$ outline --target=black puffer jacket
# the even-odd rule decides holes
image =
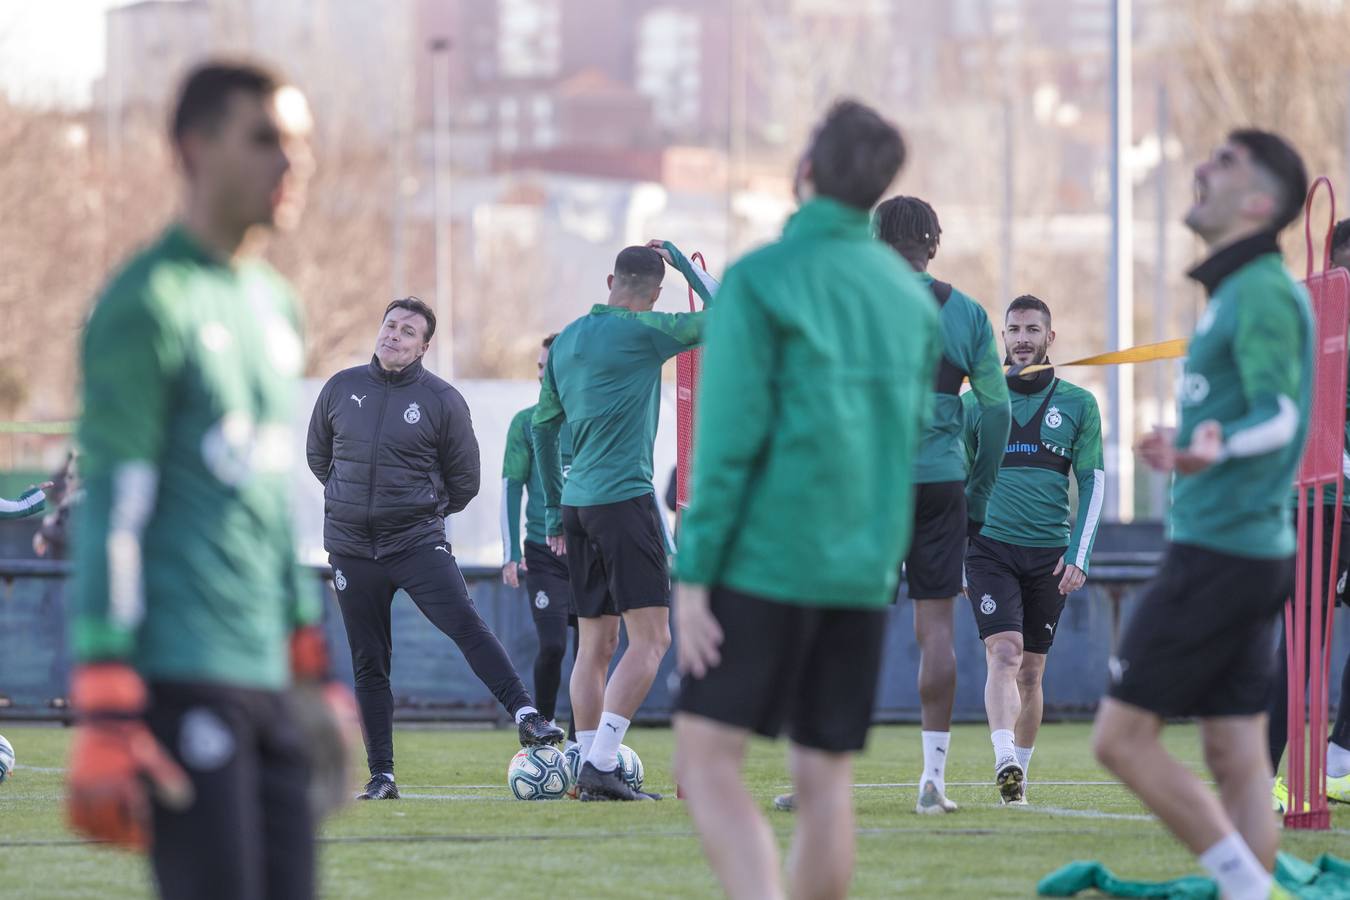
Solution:
[[[338,372],[322,388],[312,415],[307,444],[308,465],[325,487],[324,547],[332,554],[377,559],[413,548],[445,541],[444,516],[463,510],[481,487],[479,450],[467,405],[456,388],[424,369],[420,360],[398,373],[385,372],[374,357],[370,364]]]

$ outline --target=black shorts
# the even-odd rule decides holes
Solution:
[[[547,545],[526,541],[523,546],[525,567],[524,576],[533,618],[537,621],[544,618],[567,617],[569,624],[576,624],[576,615],[573,607],[569,571],[566,560],[554,554]]]
[[[916,600],[948,599],[960,595],[962,588],[962,563],[966,545],[967,511],[964,481],[920,484],[915,485],[913,541],[904,565],[910,598]]]
[[[1062,575],[1055,575],[1054,571],[1065,552],[1065,548],[1039,548],[1018,546],[977,534],[970,541],[965,563],[966,593],[973,609],[981,640],[1001,632],[1022,632],[1024,651],[1042,654],[1049,653],[1066,598],[1058,591]]]
[[[563,524],[574,609],[578,618],[596,618],[606,615],[619,615],[628,610],[670,605],[670,587],[666,541],[654,495],[648,494],[615,503],[583,507],[563,506]]]
[[[1111,662],[1110,696],[1163,717],[1208,717],[1257,715],[1267,709],[1275,651],[1274,636],[1278,618],[1287,598],[1293,576],[1293,558],[1263,559],[1235,556],[1192,545],[1171,544],[1155,578],[1144,591]]]
[[[833,753],[862,751],[871,722],[881,666],[888,611],[809,607],[764,599],[720,587],[711,590],[711,608],[722,629],[721,662],[701,679],[684,676],[676,706],[679,711],[745,729],[767,737],[777,737],[786,725],[790,739],[800,746]]]
[[[152,733],[190,778],[195,798],[186,810],[172,811],[158,804],[154,805],[151,859],[160,898],[171,898],[313,897],[315,893],[315,827],[307,796],[310,774],[309,756],[288,694],[208,684],[151,682],[146,720]]]

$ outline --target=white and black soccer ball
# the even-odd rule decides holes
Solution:
[[[641,759],[635,751],[626,745],[620,745],[618,753],[618,767],[620,775],[633,791],[642,791],[645,779],[645,772]]]
[[[508,768],[507,783],[514,797],[521,800],[557,800],[566,795],[569,785],[569,772],[564,754],[555,747],[546,745],[521,749],[513,758]]]
[[[574,799],[578,797],[577,783],[583,761],[580,743],[571,743],[564,752],[568,777],[568,788],[566,792],[568,796]]]
[[[16,762],[16,757],[13,747],[7,739],[0,735],[0,783],[4,782],[13,770]]]

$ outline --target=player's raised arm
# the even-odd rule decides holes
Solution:
[[[720,282],[701,267],[697,266],[676,247],[672,242],[653,238],[646,246],[658,252],[666,263],[679,271],[691,288],[698,294],[705,305],[711,305],[720,288]]]
[[[1083,420],[1075,437],[1072,462],[1078,490],[1078,503],[1076,519],[1065,556],[1065,564],[1074,566],[1085,574],[1089,571],[1090,557],[1095,542],[1106,492],[1106,474],[1104,469],[1100,415],[1095,399],[1084,391],[1086,398],[1083,408]]]

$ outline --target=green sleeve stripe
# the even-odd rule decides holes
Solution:
[[[40,488],[32,488],[23,493],[17,500],[9,500],[0,498],[0,519],[17,519],[42,512],[46,507],[46,496]]]
[[[1299,425],[1299,415],[1297,406],[1288,396],[1280,395],[1274,399],[1275,412],[1267,418],[1254,424],[1246,424],[1242,430],[1233,432],[1225,442],[1226,455],[1230,457],[1251,457],[1276,451],[1290,444],[1296,437]],[[1259,406],[1269,408],[1269,402],[1260,402]],[[1249,416],[1240,421],[1246,423]]]
[[[1091,476],[1092,488],[1088,502],[1084,504],[1080,495],[1081,521],[1076,552],[1073,565],[1086,572],[1088,568],[1088,562],[1098,528],[1105,495],[1105,473],[1103,469],[1093,469]]]
[[[710,304],[720,288],[720,283],[702,268],[693,264],[673,243],[666,241],[663,246],[670,254],[676,268],[700,297],[705,305]]]

